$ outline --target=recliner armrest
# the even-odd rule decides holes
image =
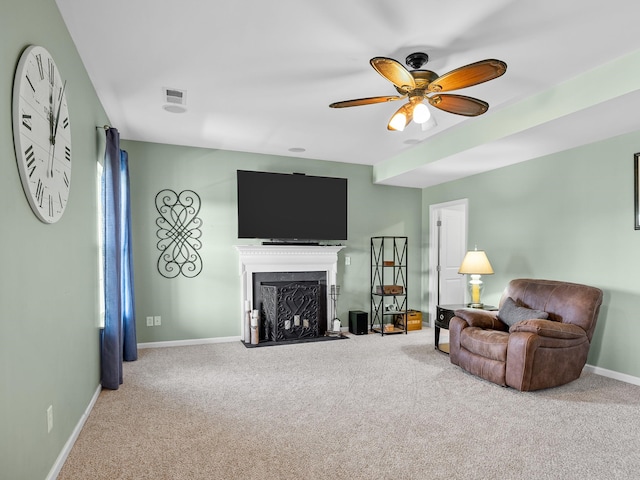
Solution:
[[[587,336],[585,330],[578,326],[573,324],[564,323],[556,321],[539,319],[530,319],[521,321],[511,326],[509,330],[510,333],[519,332],[527,332],[536,334],[540,336],[562,339],[573,339]]]
[[[476,327],[484,329],[490,329],[504,331],[508,331],[508,326],[497,318],[498,311],[490,311],[468,308],[470,309],[460,309],[455,311],[455,316],[456,316],[467,322],[468,325],[472,327]]]

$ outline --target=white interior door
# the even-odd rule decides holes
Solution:
[[[435,315],[436,305],[465,303],[465,276],[457,273],[466,251],[467,237],[467,215],[468,199],[455,201],[430,206],[429,278],[429,319],[431,326]]]

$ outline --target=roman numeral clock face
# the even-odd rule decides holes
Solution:
[[[55,62],[47,50],[39,46],[30,46],[24,52],[19,61],[14,82],[13,105],[13,119],[14,141],[19,172],[26,196],[33,211],[40,220],[46,223],[54,223],[62,217],[68,200],[70,187],[72,160],[70,124],[66,95],[66,82],[63,82]]]

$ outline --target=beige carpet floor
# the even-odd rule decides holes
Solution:
[[[125,365],[125,383],[119,390],[102,392],[59,476],[59,480],[136,479],[368,479],[640,479],[640,387],[588,373],[567,386],[525,394],[483,381],[450,364],[447,356],[434,350],[431,328],[403,335],[383,336],[376,335],[352,336],[348,340],[248,349],[238,342],[222,344],[140,350],[139,360]]]

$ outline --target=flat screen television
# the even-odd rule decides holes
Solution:
[[[290,174],[237,170],[237,194],[238,238],[253,238],[286,242],[310,242],[347,240],[347,178],[311,176],[303,174]]]

